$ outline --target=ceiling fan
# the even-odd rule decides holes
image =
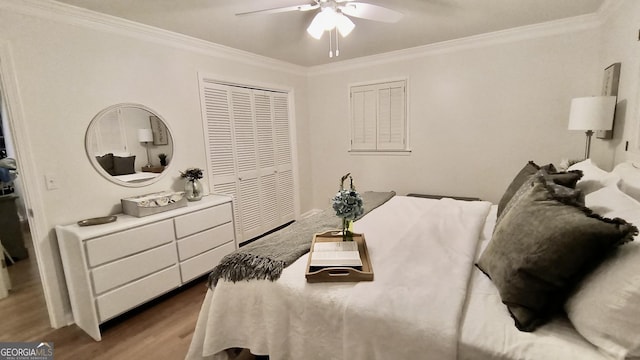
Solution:
[[[259,14],[268,14],[293,11],[308,11],[320,9],[315,16],[306,31],[313,37],[317,39],[321,38],[325,31],[329,32],[330,48],[331,46],[331,31],[336,29],[336,56],[340,55],[337,46],[338,37],[337,36],[338,31],[342,37],[348,36],[355,27],[355,25],[349,16],[364,19],[389,23],[394,23],[400,20],[403,15],[399,12],[377,5],[347,0],[313,0],[314,3],[259,10],[235,14],[239,16]],[[328,56],[334,56],[331,48]]]

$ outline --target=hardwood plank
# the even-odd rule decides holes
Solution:
[[[102,341],[96,342],[75,324],[55,330],[51,328],[35,258],[31,246],[31,240],[28,236],[25,240],[31,256],[27,259],[18,261],[9,267],[13,285],[10,296],[0,301],[0,342],[19,341],[19,342],[44,341],[54,343],[54,355],[56,360],[79,359],[111,360],[116,359],[184,359],[191,341],[199,312],[207,290],[206,284],[207,276],[199,278],[188,284],[149,303],[135,309],[102,325]],[[244,350],[235,359],[257,359],[250,352]],[[261,360],[269,357],[256,357]]]
[[[19,341],[45,341],[54,343],[54,353],[56,360],[73,359],[184,359],[192,337],[198,314],[206,293],[206,275],[176,290],[104,324],[101,328],[103,341],[97,342],[75,325],[55,329],[51,329],[35,258],[32,249],[28,247],[31,257],[18,261],[9,267],[13,285],[10,296],[0,301],[0,342]],[[31,244],[31,239],[27,238],[24,243]]]
[[[183,359],[187,352],[195,327],[198,314],[206,292],[206,277],[197,280],[191,284],[130,312],[107,323],[102,326],[102,341],[96,342],[81,330],[74,325],[51,331],[39,340],[52,341],[54,345],[56,359],[79,359],[83,358],[100,359]]]

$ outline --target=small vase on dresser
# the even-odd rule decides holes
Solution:
[[[198,179],[191,179],[186,181],[185,186],[185,196],[188,201],[196,201],[201,200],[203,193],[202,189],[202,185]]]
[[[202,169],[196,168],[188,168],[185,172],[181,172],[181,177],[186,179],[185,186],[185,196],[188,201],[197,201],[201,199],[203,194],[202,185],[199,180],[203,177],[203,173]]]

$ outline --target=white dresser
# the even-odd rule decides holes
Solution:
[[[140,218],[118,213],[117,221],[106,224],[82,227],[75,224],[56,227],[56,231],[75,323],[96,340],[101,341],[100,324],[137,306],[176,288],[212,270],[222,257],[237,248],[233,218],[231,198],[219,195],[209,195],[196,202],[189,202],[188,206]]]

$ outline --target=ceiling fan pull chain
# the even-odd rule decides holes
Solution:
[[[331,58],[333,57],[332,44],[332,36],[331,31],[328,31],[329,43],[329,58]]]
[[[336,49],[335,54],[337,58],[339,55],[339,44],[338,37],[339,39],[337,27],[335,30],[335,35],[336,41],[335,39],[336,45]]]

